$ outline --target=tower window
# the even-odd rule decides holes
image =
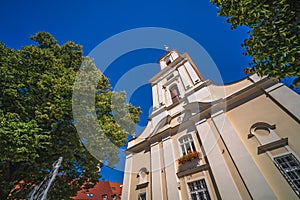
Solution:
[[[165,58],[164,60],[167,66],[168,65],[171,63],[171,55],[170,55],[166,57]]]
[[[169,58],[166,62],[167,66],[168,65],[172,62],[171,61]]]
[[[300,197],[300,162],[292,153],[277,157],[274,158],[274,162],[288,182],[299,197]]]
[[[172,103],[176,103],[179,102],[180,99],[179,92],[177,85],[175,85],[171,87],[170,90],[171,97],[172,101]]]
[[[183,136],[179,139],[180,147],[182,154],[183,155],[185,155],[190,152],[196,151],[195,147],[191,134]]]
[[[204,179],[203,179],[188,183],[189,191],[190,191],[190,195],[192,200],[210,200],[210,198],[205,181]]]

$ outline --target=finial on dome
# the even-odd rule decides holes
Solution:
[[[165,50],[168,51],[169,47],[166,45],[164,45]]]

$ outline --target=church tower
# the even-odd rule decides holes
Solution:
[[[154,114],[157,109],[170,106],[178,103],[185,97],[186,90],[187,91],[193,87],[198,83],[203,82],[203,78],[190,58],[186,52],[184,55],[180,55],[177,51],[173,50],[166,53],[163,57],[159,59],[159,64],[162,70],[150,80],[152,87],[153,102]]]
[[[128,143],[124,177],[122,199],[155,200],[165,199],[180,200],[190,199],[194,200],[205,199],[295,199],[300,198],[300,165],[299,161],[300,149],[300,96],[274,79],[265,77],[261,78],[255,74],[237,82],[226,85],[215,85],[211,80],[205,80],[187,53],[181,54],[175,50],[166,52],[158,61],[161,70],[153,77],[149,81],[152,87],[153,109],[145,129],[139,136]]]

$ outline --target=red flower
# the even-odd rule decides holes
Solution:
[[[180,158],[178,160],[179,164],[183,164],[189,161],[191,161],[195,159],[200,157],[200,152],[194,151],[193,152],[189,152],[185,155],[184,155]]]

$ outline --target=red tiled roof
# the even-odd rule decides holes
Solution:
[[[119,187],[122,185],[120,183],[112,182],[108,181],[109,184],[111,189],[112,189],[113,194],[122,194],[122,187]]]
[[[92,188],[87,190],[82,190],[77,192],[77,196],[72,197],[73,200],[102,200],[103,198],[102,194],[103,195],[107,194],[107,200],[111,200],[114,198],[111,196],[115,195],[117,196],[116,200],[120,200],[121,199],[120,196],[122,192],[121,183],[119,183],[101,180]]]

